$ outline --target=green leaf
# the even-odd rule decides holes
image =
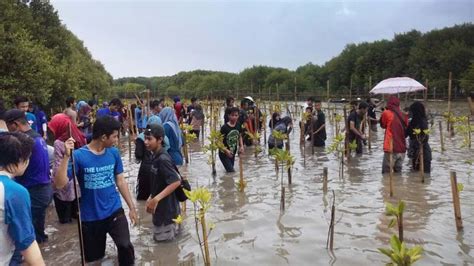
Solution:
[[[378,248],[379,251],[383,254],[391,258],[392,250],[385,248]]]
[[[396,235],[392,235],[391,240],[390,238],[390,243],[392,248],[396,254],[400,253],[401,243],[399,239]]]
[[[457,186],[458,192],[462,192],[464,189],[464,185],[461,183],[457,183]]]
[[[398,215],[403,214],[405,207],[405,202],[403,201],[399,201],[398,208]]]
[[[396,223],[396,219],[394,218],[392,218],[388,226],[390,228],[394,227]]]

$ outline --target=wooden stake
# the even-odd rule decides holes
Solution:
[[[424,99],[425,107],[426,109],[427,101],[428,93],[429,81],[427,78],[425,81],[425,86],[426,90],[424,90]]]
[[[444,140],[442,127],[442,123],[443,122],[439,121],[439,126],[440,136],[441,152],[445,151],[444,144]]]
[[[329,100],[330,86],[330,82],[328,78],[327,83],[327,100],[326,98],[327,102],[327,103],[329,107]]]
[[[327,192],[328,175],[328,169],[329,168],[325,167],[323,169],[323,191],[325,195]]]
[[[419,143],[420,149],[419,159],[420,161],[420,168],[421,182],[423,183],[425,182],[424,169],[424,150],[423,143],[421,142]]]
[[[403,226],[403,213],[399,213],[398,222],[399,238],[399,239],[402,243],[404,241]]]
[[[469,106],[471,114],[471,116],[474,116],[474,101],[470,96],[466,99],[468,99]]]
[[[281,199],[280,210],[283,211],[285,210],[285,188],[282,184],[281,189]]]
[[[210,256],[208,244],[208,238],[206,226],[205,216],[205,212],[203,208],[200,209],[201,222],[203,238],[203,242],[205,254],[204,263],[206,266],[210,266]]]
[[[389,191],[390,197],[393,197],[393,174],[394,170],[393,169],[393,139],[391,139],[390,142],[390,147],[389,162],[390,166],[389,175]]]
[[[451,123],[449,117],[450,119],[451,113],[451,99],[452,81],[452,72],[449,72],[448,89],[448,116],[449,116],[447,120],[447,130],[449,134],[449,136],[452,136],[451,131]]]
[[[240,190],[242,191],[244,190],[244,186],[243,169],[243,161],[241,156],[243,155],[239,154],[239,175],[240,179],[239,184],[240,182]]]
[[[456,172],[452,171],[451,170],[450,174],[452,193],[453,201],[454,213],[456,225],[457,230],[459,231],[463,229],[462,221],[460,205],[459,194],[457,183],[457,181]]]
[[[468,146],[470,150],[471,147],[471,128],[470,121],[470,117],[467,117],[468,134]]]
[[[298,116],[297,115],[297,89],[296,76],[294,79],[294,96],[295,112],[294,117]]]
[[[329,245],[329,250],[333,251],[334,236],[335,218],[335,195],[334,190],[332,190],[333,196],[333,203],[331,209],[331,217],[328,235],[327,248]]]

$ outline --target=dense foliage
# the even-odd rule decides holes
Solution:
[[[382,40],[369,43],[348,44],[341,53],[321,66],[311,63],[298,67],[294,72],[287,69],[264,66],[255,66],[248,68],[237,74],[230,73],[199,70],[188,72],[181,72],[172,76],[147,78],[143,77],[121,78],[114,81],[115,86],[121,87],[128,83],[143,84],[142,90],[149,88],[158,95],[207,96],[213,94],[217,96],[237,95],[238,91],[248,93],[261,91],[264,98],[270,89],[273,97],[278,89],[282,96],[292,99],[295,81],[299,95],[308,94],[319,95],[325,99],[328,79],[332,97],[336,94],[348,96],[352,82],[352,95],[364,95],[369,91],[369,87],[386,78],[398,76],[408,76],[416,79],[425,85],[427,79],[430,89],[436,87],[438,97],[446,96],[447,92],[449,72],[452,72],[453,82],[453,95],[460,96],[467,92],[474,90],[474,24],[464,24],[438,30],[434,30],[424,34],[415,30],[400,34],[396,34],[392,40]]]
[[[65,97],[72,95],[85,99],[91,99],[94,92],[100,95],[105,96],[111,93],[112,78],[99,61],[94,60],[81,41],[62,24],[57,13],[48,1],[35,0],[29,1],[21,0],[0,0],[0,87],[2,98],[8,105],[12,105],[12,101],[16,95],[24,95],[46,107],[56,107],[64,104]]]

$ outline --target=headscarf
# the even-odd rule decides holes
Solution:
[[[83,146],[87,144],[85,137],[83,134],[71,120],[70,117],[63,113],[59,113],[54,115],[48,125],[49,128],[53,134],[55,139],[60,140],[64,142],[72,136],[76,142],[75,143],[75,147],[78,148]],[[70,124],[71,132],[69,132],[69,126]]]
[[[148,125],[157,124],[161,126],[163,126],[163,124],[160,117],[157,115],[151,115],[147,122]],[[165,135],[163,139],[163,146],[167,152],[170,146],[168,137]],[[145,137],[143,132],[138,135],[138,138],[142,140],[143,141],[145,141]]]
[[[76,110],[77,110],[79,115],[82,116],[87,116],[90,111],[91,111],[91,106],[90,108],[89,104],[84,101],[80,101],[76,106]]]
[[[160,119],[162,120],[163,124],[168,124],[174,132],[179,143],[179,147],[181,147],[183,143],[181,130],[178,123],[175,113],[172,108],[168,107],[165,107],[159,114]]]
[[[400,101],[396,96],[393,95],[389,97],[387,104],[387,109],[394,111],[399,111]]]

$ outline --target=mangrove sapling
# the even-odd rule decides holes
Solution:
[[[337,134],[333,140],[332,144],[327,148],[327,152],[332,153],[334,153],[339,160],[339,175],[342,179],[344,176],[344,168],[343,170],[344,162],[344,155],[346,151],[345,142],[345,136],[342,134]],[[353,147],[353,145],[349,144],[349,148]]]
[[[418,160],[420,167],[419,165],[419,170],[421,178],[422,183],[424,183],[424,142],[429,134],[430,134],[430,130],[428,129],[422,130],[418,128],[414,128],[416,129],[413,129],[413,133],[416,137],[416,139],[419,145],[419,152],[417,158],[413,159]]]
[[[281,177],[280,181],[281,185],[281,210],[283,210],[284,212],[285,206],[285,189],[283,185],[284,166],[287,170],[288,169],[294,164],[295,160],[293,156],[286,150],[278,149],[279,148],[274,148],[270,150],[270,154],[276,158],[274,159],[281,163]],[[278,171],[277,174],[278,176]]]
[[[214,224],[207,224],[206,219],[206,214],[210,207],[210,201],[212,196],[208,189],[203,187],[200,187],[196,189],[191,191],[183,190],[188,198],[193,204],[194,208],[193,207],[195,221],[195,225],[196,233],[204,262],[204,265],[210,266],[210,256],[209,249],[208,238],[215,226]],[[201,234],[199,231],[199,226],[201,229]],[[179,221],[180,217],[179,215],[177,219]],[[209,228],[209,232],[207,231]]]
[[[225,147],[223,143],[223,136],[220,132],[220,131],[215,130],[211,130],[209,137],[208,135],[209,144],[204,146],[203,145],[203,150],[205,153],[210,152],[209,157],[208,164],[210,164],[212,168],[212,175],[215,176],[216,174],[216,155],[219,150],[224,151]]]
[[[240,192],[243,192],[247,184],[248,183],[244,180],[243,173],[243,165],[242,154],[239,154],[239,179],[238,188]]]
[[[390,241],[391,249],[383,248],[378,248],[379,252],[389,257],[391,262],[386,265],[408,266],[413,265],[416,261],[420,259],[424,249],[420,246],[415,246],[411,248],[407,248],[404,242],[399,239],[396,235],[392,235]]]
[[[443,114],[444,119],[446,120],[447,126],[447,130],[450,137],[453,137],[454,135],[454,125],[456,122],[456,118],[452,112],[448,111]]]
[[[183,147],[183,151],[185,159],[185,163],[186,161],[187,165],[190,161],[189,150],[189,143],[193,142],[197,137],[196,138],[196,134],[189,132],[192,130],[192,126],[184,123],[181,123],[180,126],[184,136],[183,141],[184,139]]]
[[[262,148],[259,141],[260,139],[260,134],[257,129],[254,133],[249,132],[251,131],[246,130],[245,133],[252,141],[254,144],[255,146],[254,153],[256,159],[258,155],[262,150]]]
[[[389,216],[393,216],[388,226],[390,228],[394,227],[395,224],[397,224],[398,228],[399,235],[398,239],[403,242],[403,214],[405,207],[405,202],[400,200],[396,206],[393,205],[389,202],[386,203],[386,215]]]
[[[470,126],[470,121],[468,116],[461,116],[454,118],[454,120],[456,124],[454,127],[458,133],[459,132],[461,135],[463,140],[462,143],[461,148],[471,148],[471,133],[474,129],[474,126]]]

